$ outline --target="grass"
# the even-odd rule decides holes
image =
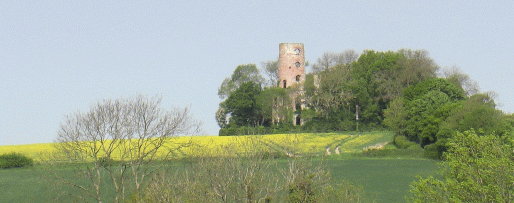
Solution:
[[[404,197],[409,189],[409,184],[416,179],[417,174],[424,177],[431,175],[437,177],[437,161],[424,159],[383,159],[361,158],[348,159],[337,156],[340,158],[329,159],[324,161],[330,170],[333,180],[337,183],[343,180],[347,180],[356,185],[364,188],[365,194],[366,202],[374,200],[377,202],[405,202]],[[23,168],[4,170],[0,170],[0,202],[52,202],[55,192],[50,185],[41,179],[42,173],[42,166],[35,166],[31,168]],[[62,168],[62,173],[68,173],[69,177],[73,177],[72,172],[73,168]],[[319,158],[314,160],[315,164],[321,160]],[[286,157],[282,161],[287,162]],[[61,191],[64,195],[67,191]]]
[[[281,134],[277,135],[243,136],[220,137],[216,136],[198,136],[173,138],[174,145],[190,143],[188,147],[175,151],[176,158],[181,158],[193,156],[222,156],[220,148],[232,146],[236,146],[236,151],[243,153],[249,147],[282,153],[291,152],[314,155],[314,162],[323,160],[328,166],[335,181],[347,180],[363,188],[366,193],[367,200],[375,200],[379,202],[405,202],[404,197],[409,189],[409,185],[417,175],[425,176],[432,175],[436,176],[437,161],[417,158],[420,156],[410,156],[403,151],[392,149],[390,145],[386,145],[386,156],[376,156],[381,158],[373,158],[361,155],[364,148],[392,140],[393,132],[370,132],[360,134],[350,133],[297,134],[293,135]],[[41,180],[43,165],[37,165],[30,168],[0,170],[0,202],[51,202],[51,185]],[[0,146],[0,154],[15,152],[24,154],[38,161],[39,154],[52,152],[54,146],[50,144],[17,145],[13,146]],[[72,178],[72,168],[62,167],[62,173],[69,173]],[[327,148],[332,153],[329,157],[326,152]],[[337,147],[342,154],[334,153]],[[234,145],[230,143],[241,143]]]
[[[438,178],[437,170],[439,161],[424,159],[361,159],[327,160],[333,179],[337,181],[346,180],[364,188],[366,200],[374,200],[377,202],[405,202],[404,197],[410,189],[409,185],[415,180],[417,175],[425,177],[431,175]]]

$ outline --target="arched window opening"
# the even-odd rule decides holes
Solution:
[[[286,80],[283,80],[283,88],[286,88],[287,87],[287,83]]]
[[[295,63],[296,68],[299,68],[301,64],[298,62]]]
[[[297,75],[295,78],[296,82],[300,82],[300,75]]]
[[[295,54],[298,55],[300,54],[300,50],[301,49],[297,48],[295,49],[294,50]]]

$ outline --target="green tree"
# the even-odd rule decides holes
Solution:
[[[439,117],[435,115],[436,110],[440,107],[450,102],[448,95],[442,92],[433,90],[419,98],[410,102],[407,106],[409,118],[406,123],[407,129],[407,134],[410,139],[416,141],[420,141],[421,146],[431,143],[435,142],[436,137],[435,136],[439,129],[439,124],[445,119]]]
[[[411,186],[409,201],[413,202],[514,202],[514,161],[514,153],[512,143],[512,137],[507,137],[501,138],[495,135],[478,136],[473,130],[462,133],[458,133],[449,140],[448,147],[448,152],[444,153],[445,160],[442,165],[441,170],[445,181],[430,177],[413,182]]]
[[[434,79],[429,79],[422,82],[414,86],[412,86],[404,90],[403,94],[405,99],[409,102],[421,97],[431,91],[439,91],[444,93],[448,96],[450,100],[454,101],[464,99],[465,95],[463,90],[452,83],[450,81],[443,78],[432,78]]]
[[[314,76],[310,74],[307,75],[304,87],[305,92],[303,96],[309,108],[314,110],[321,116],[326,117],[330,117],[330,114],[335,112],[342,106],[348,106],[351,100],[354,96],[348,86],[350,79],[350,70],[349,66],[341,65],[336,66],[321,72]]]
[[[459,88],[444,78],[436,78],[427,80],[404,90],[404,100],[407,116],[405,123],[405,130],[407,137],[411,140],[419,142],[422,147],[437,141],[436,135],[439,130],[439,125],[449,116],[452,109],[447,106],[464,98],[463,90]]]
[[[241,84],[239,88],[232,92],[225,102],[227,111],[230,115],[230,123],[239,126],[255,126],[260,124],[261,118],[259,114],[260,109],[257,103],[257,100],[260,94],[261,90],[261,85],[250,81]]]
[[[456,130],[461,132],[472,128],[477,130],[479,135],[490,134],[496,134],[500,136],[504,135],[508,132],[510,127],[503,113],[499,110],[495,109],[496,105],[492,99],[487,94],[476,94],[461,102],[460,108],[455,108],[450,116],[445,120],[444,127],[445,128]]]
[[[261,91],[256,101],[259,112],[262,120],[260,121],[261,125],[268,126],[275,123],[286,121],[290,115],[289,111],[292,111],[291,105],[292,103],[291,98],[288,93],[286,89],[278,87],[269,87]]]
[[[320,67],[313,76],[307,75],[304,88],[304,97],[309,107],[305,117],[313,117],[313,123],[328,122],[334,126],[345,126],[350,127],[355,121],[356,106],[359,106],[360,115],[359,122],[370,128],[383,127],[384,111],[390,102],[402,95],[404,89],[417,84],[425,80],[435,77],[435,72],[438,68],[425,50],[401,50],[397,52],[378,52],[367,49],[356,61],[345,63],[335,63],[337,54],[325,53],[313,67]]]
[[[406,125],[407,114],[406,110],[403,97],[398,97],[389,103],[388,108],[384,110],[384,123],[389,129],[393,131],[398,135],[405,135]]]
[[[503,136],[509,133],[512,129],[512,125],[504,114],[499,110],[495,109],[494,101],[487,94],[475,94],[467,99],[447,105],[442,108],[438,109],[439,114],[441,118],[446,118],[444,121],[440,123],[439,129],[436,135],[437,141],[431,146],[427,146],[424,151],[429,154],[429,156],[441,158],[443,152],[447,150],[446,144],[451,137],[458,132],[462,132],[471,129],[475,129],[478,135],[494,134],[499,136]]]
[[[351,106],[359,105],[360,111],[360,117],[359,121],[380,126],[383,119],[383,110],[387,107],[387,103],[396,97],[386,91],[389,89],[394,89],[399,92],[393,95],[399,95],[402,89],[396,90],[398,88],[387,88],[387,86],[396,86],[392,84],[394,80],[389,73],[393,72],[400,68],[401,62],[404,58],[402,54],[391,52],[377,52],[370,50],[366,50],[359,58],[356,62],[351,64],[352,67],[350,87],[355,97]]]
[[[264,82],[264,78],[260,74],[260,73],[255,64],[245,64],[241,65],[238,65],[231,76],[224,79],[221,85],[218,89],[218,94],[221,99],[225,99],[226,98],[242,84],[246,82],[253,82],[258,84],[262,84]]]

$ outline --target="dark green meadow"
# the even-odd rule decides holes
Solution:
[[[404,197],[408,192],[410,183],[414,181],[418,175],[425,177],[425,176],[432,175],[437,177],[438,161],[423,159],[376,159],[358,158],[360,159],[336,160],[326,160],[327,164],[331,170],[332,177],[336,180],[347,180],[364,189],[366,199],[371,201],[374,200],[377,202],[406,202]]]
[[[365,193],[365,202],[405,202],[404,197],[409,189],[409,185],[419,175],[424,177],[430,175],[437,176],[437,161],[424,159],[365,158],[360,157],[356,158],[350,158],[341,156],[337,157],[333,156],[323,161],[330,171],[333,179],[336,183],[342,180],[347,180],[354,184],[363,188]],[[43,178],[44,170],[42,166],[34,166],[30,168],[21,168],[0,170],[0,202],[52,202],[58,193],[66,194],[66,191],[58,191],[52,190],[53,185]],[[60,173],[68,173],[73,178],[72,168],[65,167],[60,170]],[[184,165],[182,161],[171,166],[181,167]],[[320,162],[320,158],[316,158],[312,161],[314,165]],[[281,162],[285,164],[286,160],[279,160],[279,166]],[[61,196],[61,200],[66,200],[67,198]]]

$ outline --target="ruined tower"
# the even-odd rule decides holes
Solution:
[[[303,43],[279,43],[279,67],[278,71],[279,81],[279,87],[286,88],[294,85],[299,83],[303,83],[305,79],[305,62],[304,47]],[[295,110],[303,108],[302,102],[299,96],[303,90],[303,86],[298,86],[298,92],[292,95],[292,104],[293,110]],[[304,122],[301,119],[299,114],[295,113],[294,118],[294,125],[300,125]]]
[[[281,43],[279,46],[279,67],[278,74],[280,82],[279,81],[279,86],[285,88],[295,84],[303,82],[305,79],[305,62],[304,47],[303,43]]]

